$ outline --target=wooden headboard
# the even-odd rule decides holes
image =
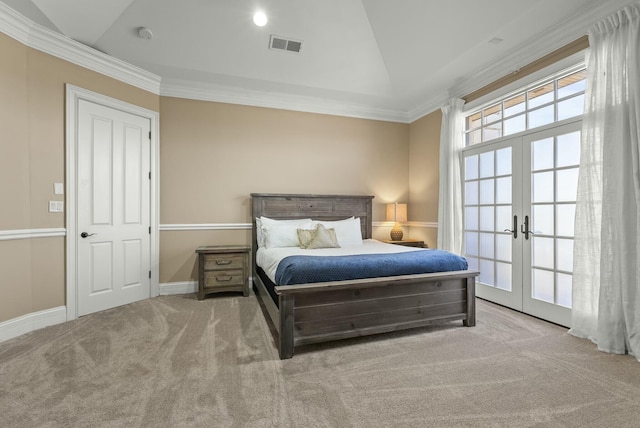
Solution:
[[[326,221],[343,219],[351,216],[360,217],[363,238],[368,239],[372,237],[372,200],[375,196],[355,195],[271,194],[251,193],[252,209],[252,238],[253,258],[255,262],[255,253],[257,249],[256,218],[262,216],[277,219],[309,218]]]

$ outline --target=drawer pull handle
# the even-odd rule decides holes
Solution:
[[[232,263],[232,261],[230,260],[216,260],[216,264],[219,265],[228,265]]]
[[[220,282],[226,282],[231,281],[233,277],[231,276],[217,276],[216,279]]]

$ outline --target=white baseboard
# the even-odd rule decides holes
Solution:
[[[0,342],[5,341],[30,332],[49,326],[63,323],[67,321],[67,311],[65,305],[28,314],[0,323]]]
[[[159,285],[159,289],[160,295],[166,295],[183,294],[194,293],[197,291],[198,285],[196,281],[182,281],[184,282],[163,283]]]

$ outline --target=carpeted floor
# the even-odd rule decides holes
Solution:
[[[280,362],[269,327],[255,296],[216,296],[198,302],[193,295],[160,297],[91,315],[66,324],[46,328],[0,344],[0,427],[529,427],[640,427],[640,364],[632,357],[599,353],[591,342],[568,336],[565,329],[479,300],[476,327],[463,328],[460,322],[410,331],[311,346],[297,350],[293,359]]]

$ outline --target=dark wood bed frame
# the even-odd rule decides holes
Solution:
[[[277,219],[311,218],[319,220],[337,220],[355,216],[361,219],[363,238],[372,238],[372,196],[271,194],[252,193],[252,256],[254,288],[277,332],[276,340],[281,360],[293,357],[295,346],[406,329],[455,320],[462,320],[464,326],[475,326],[475,279],[479,272],[472,270],[317,283],[275,287],[278,300],[277,306],[258,273],[255,258],[257,249],[256,218],[262,216]]]

